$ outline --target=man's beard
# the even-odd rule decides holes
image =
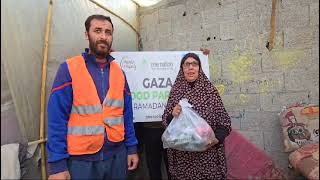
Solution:
[[[96,43],[89,38],[89,47],[92,53],[98,57],[100,58],[104,58],[109,54],[110,50],[111,44],[110,45],[107,41],[103,41],[101,40],[96,42]],[[103,50],[99,50],[99,44],[103,44],[107,47]]]

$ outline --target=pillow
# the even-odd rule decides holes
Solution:
[[[1,146],[1,179],[20,179],[20,172],[19,153],[19,144],[7,144]]]
[[[289,155],[289,161],[293,168],[299,172],[305,177],[308,179],[319,179],[319,143],[315,143],[317,144],[311,144],[305,145],[302,147],[293,152]]]
[[[296,104],[292,106],[287,108],[285,107],[280,114],[280,123],[282,127],[283,136],[284,140],[285,152],[290,152],[295,150],[307,144],[319,142],[319,105],[308,105]]]

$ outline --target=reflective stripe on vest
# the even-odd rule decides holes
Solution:
[[[104,120],[104,123],[109,126],[116,126],[124,123],[124,121],[123,117],[116,117],[114,118],[108,118]]]
[[[100,105],[96,105],[94,106],[72,106],[71,113],[72,114],[76,114],[87,115],[91,114],[100,113],[102,112],[102,106]]]
[[[82,56],[77,56],[67,60],[68,69],[72,80],[73,96],[73,102],[68,124],[68,132],[67,137],[68,153],[71,155],[92,154],[98,152],[102,147],[104,143],[104,132],[107,131],[107,138],[113,142],[119,142],[124,140],[124,122],[123,118],[124,102],[124,92],[125,80],[124,75],[119,65],[114,61],[110,62],[109,81],[109,89],[102,104],[97,93],[96,87],[92,78],[86,67],[85,61]]]
[[[88,126],[80,127],[82,126],[78,126],[76,127],[69,127],[68,130],[68,135],[97,135],[102,134],[104,133],[104,129],[106,129],[102,126]]]

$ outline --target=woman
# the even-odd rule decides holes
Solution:
[[[169,172],[172,179],[226,179],[227,173],[226,161],[224,147],[224,138],[231,132],[231,123],[230,118],[225,109],[217,90],[205,75],[201,67],[199,56],[193,53],[188,53],[182,58],[178,75],[170,93],[166,108],[163,115],[163,124],[167,127],[172,119],[181,113],[181,106],[177,103],[183,98],[187,98],[190,104],[192,104],[194,109],[212,128],[217,139],[211,143],[211,145],[205,152],[192,152],[180,151],[172,149],[168,149],[168,158]]]

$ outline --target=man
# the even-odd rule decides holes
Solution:
[[[89,43],[89,49],[86,49],[81,55],[73,57],[61,64],[56,76],[48,104],[48,140],[47,144],[49,175],[49,179],[126,179],[128,170],[135,170],[138,164],[137,145],[133,123],[132,104],[132,100],[129,87],[124,74],[120,67],[109,53],[112,45],[114,31],[112,22],[110,18],[102,15],[93,15],[88,17],[85,23],[86,30],[85,35]]]

